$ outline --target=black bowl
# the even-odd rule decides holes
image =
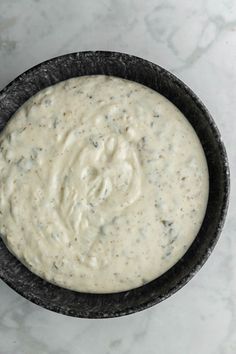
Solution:
[[[88,318],[107,318],[125,315],[145,309],[158,303],[170,296],[187,283],[206,261],[216,243],[222,228],[227,210],[229,191],[229,171],[226,153],[218,130],[211,116],[196,95],[182,82],[169,72],[154,64],[140,58],[121,53],[97,51],[98,52],[85,52],[69,54],[51,59],[36,66],[21,75],[9,84],[0,94],[0,130],[2,130],[16,110],[33,95],[46,87],[76,76],[99,74],[111,75],[138,82],[151,88],[163,95],[179,108],[192,125],[201,141],[208,163],[210,184],[209,199],[205,216],[200,230],[195,240],[184,256],[168,271],[164,275],[141,287],[128,291],[110,294],[94,294],[80,293],[58,287],[47,282],[32,273],[11,254],[0,239],[0,278],[17,292],[29,300],[48,309],[67,315]]]

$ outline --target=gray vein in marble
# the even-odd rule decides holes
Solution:
[[[216,16],[205,16],[204,20],[198,30],[197,37],[193,38],[196,42],[193,50],[186,54],[186,57],[181,57],[182,53],[179,48],[180,42],[184,42],[186,33],[181,33],[182,28],[185,24],[185,21],[179,24],[174,22],[170,30],[165,26],[160,26],[160,19],[163,18],[163,12],[172,13],[174,18],[174,7],[167,4],[164,6],[157,6],[154,12],[145,17],[145,21],[147,28],[153,39],[157,42],[166,42],[171,51],[181,63],[172,69],[172,71],[180,72],[190,67],[209,50],[222,33],[236,27],[236,20],[227,22],[220,14]],[[200,25],[199,16],[194,12],[186,19],[190,22],[199,21]],[[180,38],[175,45],[176,37],[180,31]],[[167,31],[165,34],[164,27]]]
[[[5,19],[1,19],[1,16],[0,19],[0,32],[2,32],[7,29],[12,27],[13,26],[14,26],[17,21],[17,17],[13,17]]]

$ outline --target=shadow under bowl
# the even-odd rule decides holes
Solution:
[[[0,238],[0,278],[18,293],[33,302],[45,308],[62,314],[84,318],[106,318],[127,315],[145,309],[158,303],[170,296],[186,284],[201,267],[209,256],[219,237],[224,221],[227,209],[229,192],[229,171],[226,153],[218,130],[210,114],[195,94],[182,82],[166,70],[159,66],[140,58],[117,52],[91,51],[68,54],[54,58],[35,66],[19,76],[0,92],[0,131],[4,128],[10,118],[23,103],[40,90],[64,80],[78,76],[100,74],[116,76],[137,82],[147,86],[157,91],[171,101],[187,118],[195,130],[202,144],[207,160],[209,172],[209,198],[206,213],[200,231],[191,246],[182,258],[168,271],[160,277],[138,288],[128,291],[110,294],[95,294],[81,293],[65,289],[51,284],[32,273],[11,254]]]

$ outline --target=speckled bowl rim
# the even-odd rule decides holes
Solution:
[[[86,318],[108,318],[126,315],[143,310],[159,303],[173,294],[181,288],[194,276],[207,260],[219,238],[225,219],[228,207],[229,200],[230,178],[228,161],[226,151],[218,129],[212,117],[204,105],[191,89],[174,75],[160,66],[138,57],[123,53],[103,51],[87,51],[66,54],[44,61],[24,72],[6,86],[0,93],[0,114],[1,112],[1,103],[8,99],[7,96],[12,89],[14,90],[14,86],[20,82],[24,82],[25,78],[37,69],[67,57],[71,56],[80,60],[85,56],[95,56],[107,58],[112,57],[122,58],[122,60],[134,59],[138,62],[153,66],[157,70],[165,73],[166,77],[187,94],[194,102],[197,107],[203,114],[208,124],[212,130],[218,146],[223,164],[223,189],[224,197],[220,209],[220,215],[218,222],[217,229],[213,237],[204,254],[200,256],[195,264],[189,269],[185,275],[181,276],[177,283],[173,286],[168,288],[160,295],[156,297],[151,297],[141,304],[135,304],[128,306],[121,310],[91,311],[84,311],[81,304],[77,310],[69,308],[65,309],[61,306],[53,303],[53,300],[44,301],[38,295],[28,291],[27,287],[22,288],[15,284],[1,268],[1,260],[0,263],[0,278],[9,286],[25,298],[36,304],[49,310],[75,317]],[[109,297],[113,297],[117,299],[117,296],[121,296],[121,300],[127,298],[131,292],[135,292],[142,288],[149,286],[150,282],[139,288],[134,289],[120,293],[112,294],[98,294],[76,293],[80,296],[84,297],[85,302],[100,297],[102,301],[109,301]],[[27,268],[22,265],[22,271],[29,272],[44,285],[56,289],[62,289],[43,280],[34,274],[30,272]],[[10,262],[20,262],[8,251]],[[3,242],[0,248],[0,257],[5,247],[4,253],[7,250]],[[182,258],[171,269],[175,267],[188,253],[189,249]],[[67,292],[72,293],[76,296],[74,291],[63,289]],[[157,279],[159,279],[166,275],[169,271],[162,276]]]

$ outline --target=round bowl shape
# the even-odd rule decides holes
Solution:
[[[96,294],[80,293],[55,286],[45,281],[32,273],[11,254],[0,238],[0,278],[17,292],[29,300],[47,309],[71,316],[87,318],[105,318],[121,316],[145,309],[164,300],[186,284],[201,267],[209,256],[216,243],[222,228],[227,210],[229,190],[229,171],[226,153],[218,130],[212,118],[204,106],[192,91],[182,82],[173,75],[159,66],[140,58],[121,53],[98,51],[94,52],[82,52],[64,55],[44,62],[30,69],[11,82],[0,94],[0,130],[2,130],[16,110],[33,95],[46,87],[76,76],[102,74],[116,76],[141,83],[159,92],[177,106],[193,126],[202,144],[207,160],[209,172],[209,198],[205,217],[200,230],[192,245],[181,259],[168,271],[160,277],[145,285],[135,289],[118,293],[106,294]]]

